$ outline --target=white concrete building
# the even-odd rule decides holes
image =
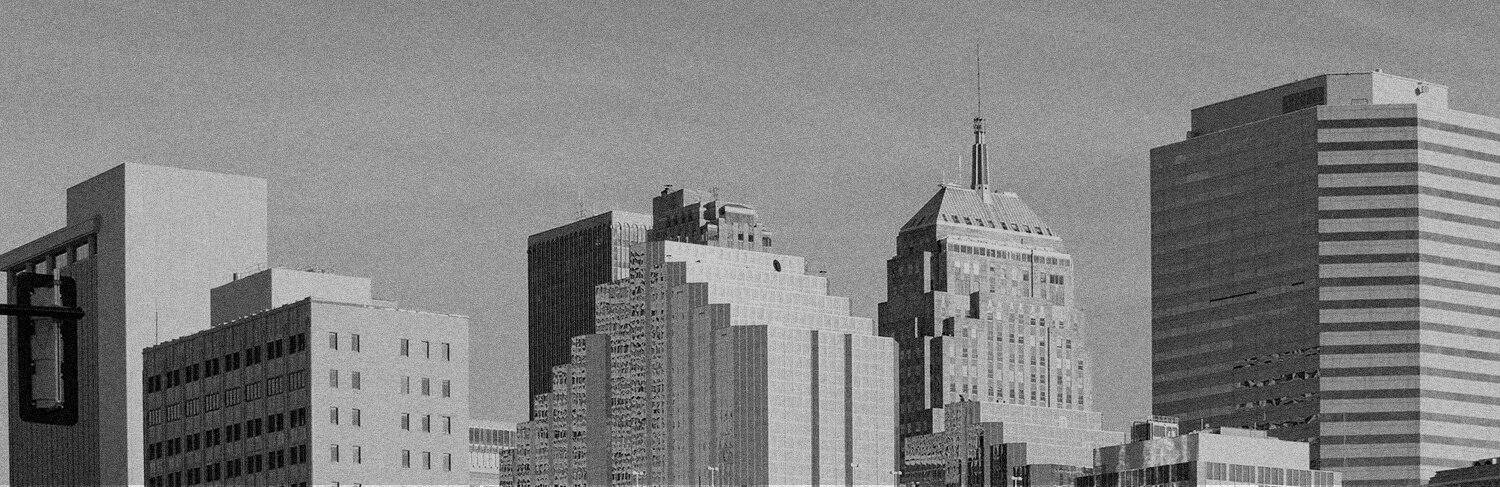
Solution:
[[[403,310],[370,297],[368,279],[272,268],[214,289],[214,316],[243,316],[204,331],[148,348],[144,354],[144,409],[146,486],[209,484],[280,485],[468,485],[468,319],[462,316]],[[246,315],[247,305],[275,307]]]

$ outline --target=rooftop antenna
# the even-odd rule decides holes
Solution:
[[[973,126],[975,138],[971,153],[971,188],[978,192],[987,204],[990,197],[990,190],[987,160],[987,152],[984,140],[984,134],[982,108],[982,79],[980,31],[980,27],[976,24],[975,35],[976,103],[976,113]]]
[[[575,197],[576,205],[575,220],[580,220],[585,218],[588,216],[582,196],[581,188],[577,190]]]

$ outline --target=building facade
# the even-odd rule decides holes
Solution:
[[[228,281],[235,271],[264,264],[266,257],[266,183],[262,179],[137,164],[123,164],[67,189],[67,226],[0,255],[0,269],[12,277],[22,271],[71,277],[77,281],[79,305],[87,315],[76,325],[76,397],[64,399],[64,408],[77,416],[72,425],[49,424],[28,416],[33,406],[18,382],[9,382],[5,390],[9,424],[0,437],[9,448],[7,484],[16,485],[60,484],[83,485],[144,485],[141,350],[162,340],[187,335],[209,327],[209,289]],[[21,373],[13,362],[20,339],[11,325],[5,358],[13,379]],[[14,300],[14,279],[9,279],[7,294]]]
[[[145,486],[167,486],[209,484],[272,485],[468,485],[468,318],[398,309],[368,297],[346,298],[337,302],[306,296],[202,331],[148,348],[144,353],[144,416]],[[214,296],[289,296],[270,289],[279,286],[303,290],[314,283],[342,279],[344,289],[369,288],[367,279],[274,269],[216,288]],[[253,298],[214,302],[216,308],[238,305]]]
[[[827,279],[808,275],[802,258],[763,252],[773,244],[751,207],[704,198],[698,193],[665,191],[654,203],[655,240],[634,246],[629,277],[597,287],[597,335],[574,338],[574,362],[554,369],[555,389],[568,385],[567,394],[538,395],[535,406],[551,416],[517,426],[522,485],[596,485],[595,438],[605,440],[606,485],[887,485],[895,482],[894,343],[876,335],[872,321],[850,316],[848,299],[829,295]],[[598,387],[608,387],[607,401],[593,402]],[[602,380],[596,364],[608,364]]]
[[[1309,447],[1306,443],[1286,441],[1269,438],[1264,431],[1220,427],[1179,436],[1159,437],[1099,448],[1094,473],[1076,478],[1074,485],[1078,487],[1146,487],[1151,486],[1174,487],[1246,485],[1316,487],[1338,487],[1342,485],[1341,473],[1312,469],[1309,465]]]
[[[569,362],[572,337],[595,333],[594,302],[594,286],[627,277],[629,268],[628,253],[632,244],[646,241],[652,217],[629,212],[611,211],[532,235],[527,240],[528,268],[528,357],[530,395],[552,392],[552,368]]]
[[[895,339],[899,346],[899,436],[917,444],[903,450],[923,458],[908,458],[903,469],[909,482],[936,482],[935,464],[943,464],[945,483],[965,482],[961,468],[973,451],[948,449],[941,461],[920,452],[958,439],[915,437],[944,433],[944,405],[972,401],[1008,406],[977,408],[987,415],[964,420],[974,424],[1004,422],[1012,417],[1022,425],[1041,415],[1073,419],[1071,427],[1096,431],[1088,438],[1101,438],[1097,444],[1078,443],[1079,452],[1118,441],[1118,435],[1102,431],[1102,417],[1093,411],[1092,363],[1085,337],[1084,317],[1077,304],[1073,262],[1060,237],[1015,194],[991,190],[982,119],[976,119],[970,187],[944,185],[898,232],[895,256],[887,261],[887,301],[878,305],[880,334]],[[1088,466],[1092,459],[1085,455],[1073,459],[1076,466]]]
[[[1195,109],[1188,139],[1151,150],[1154,412],[1181,417],[1185,425],[1227,425],[1267,430],[1276,438],[1311,442],[1315,467],[1344,472],[1346,485],[1416,485],[1439,469],[1463,466],[1500,448],[1500,390],[1493,387],[1500,375],[1500,328],[1492,298],[1500,291],[1500,248],[1493,244],[1500,219],[1500,120],[1448,109],[1446,86],[1374,72],[1319,76]]]

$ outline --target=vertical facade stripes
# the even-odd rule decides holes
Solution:
[[[807,275],[804,261],[799,257],[670,241],[652,241],[633,248],[631,276],[598,287],[598,336],[608,336],[608,432],[590,426],[582,436],[608,439],[609,485],[703,485],[888,485],[894,482],[894,429],[895,346],[889,339],[877,336],[871,320],[850,316],[848,299],[829,295],[826,278]],[[522,447],[519,469],[525,485],[585,485],[581,475],[559,472],[579,451]],[[518,427],[521,444],[558,443],[557,438],[580,436],[578,428],[546,430],[538,419]],[[578,415],[577,406],[551,412]]]
[[[1500,290],[1500,176],[1500,120],[1418,103],[1324,105],[1284,114],[1155,149],[1152,153],[1153,205],[1153,334],[1156,413],[1182,416],[1185,422],[1267,429],[1275,437],[1312,442],[1318,468],[1343,472],[1346,486],[1415,485],[1442,469],[1461,467],[1500,448],[1500,330],[1495,299]],[[1247,256],[1234,229],[1267,226],[1289,239],[1315,238],[1311,261],[1306,247],[1263,256],[1260,263],[1224,271],[1216,264]],[[1193,195],[1243,193],[1260,181],[1296,174],[1260,202],[1209,198],[1191,208]],[[1252,147],[1242,182],[1194,177],[1237,164],[1227,152],[1234,146]],[[1289,212],[1281,223],[1259,219],[1268,208],[1312,199],[1315,207]],[[1199,245],[1186,230],[1196,218],[1208,218],[1209,243]],[[1257,280],[1284,270],[1307,291],[1276,291],[1292,283]],[[1283,298],[1290,313],[1266,315],[1256,302]],[[1298,139],[1301,150],[1279,152],[1265,148]],[[1178,281],[1168,271],[1177,257],[1185,261]],[[1195,309],[1216,310],[1213,316],[1194,316]]]
[[[645,241],[651,226],[649,216],[619,211],[611,211],[533,235],[528,238],[528,362],[530,395],[552,392],[553,375],[552,367],[569,363],[572,337],[594,333],[594,287],[628,275],[628,250],[631,244]],[[534,403],[530,414],[535,415]]]

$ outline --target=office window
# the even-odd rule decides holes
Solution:
[[[351,378],[350,380],[351,388],[356,390],[361,389],[361,376],[360,372],[356,371],[351,371]]]
[[[337,332],[328,332],[328,346],[330,349],[337,350],[339,341]]]
[[[361,410],[357,408],[351,409],[351,422],[353,426],[361,426]]]
[[[407,468],[411,467],[411,450],[402,450],[402,467]]]
[[[441,393],[442,397],[451,397],[451,380],[442,380],[441,385]]]
[[[331,388],[338,388],[339,384],[338,371],[333,369],[329,370],[329,384]]]
[[[401,413],[401,429],[410,431],[410,413]]]
[[[405,338],[399,340],[400,349],[399,351],[401,356],[409,356],[410,348],[410,343],[409,339],[403,339]]]
[[[422,341],[423,347],[424,358],[431,358],[431,343],[428,341]]]
[[[448,343],[442,343],[442,352],[443,360],[447,361],[451,361],[451,345]]]
[[[421,378],[421,394],[425,396],[431,396],[430,380],[429,378]]]
[[[362,463],[362,448],[359,446],[353,446],[353,462],[357,464]]]
[[[410,394],[410,385],[411,381],[409,376],[403,376],[401,383],[401,393],[406,394]]]
[[[356,352],[361,352],[361,342],[359,334],[351,334],[351,340],[350,347],[351,351]]]
[[[329,446],[329,457],[330,461],[335,462],[339,462],[339,446],[335,444]]]
[[[422,432],[431,432],[431,415],[423,415],[422,420]]]
[[[443,432],[446,434],[452,434],[452,416],[443,416]]]
[[[431,452],[423,452],[423,468],[429,470],[430,470],[432,466],[431,461]]]
[[[329,407],[329,420],[330,424],[339,424],[339,409],[336,407]]]
[[[448,453],[444,453],[444,471],[452,471],[452,456]]]

